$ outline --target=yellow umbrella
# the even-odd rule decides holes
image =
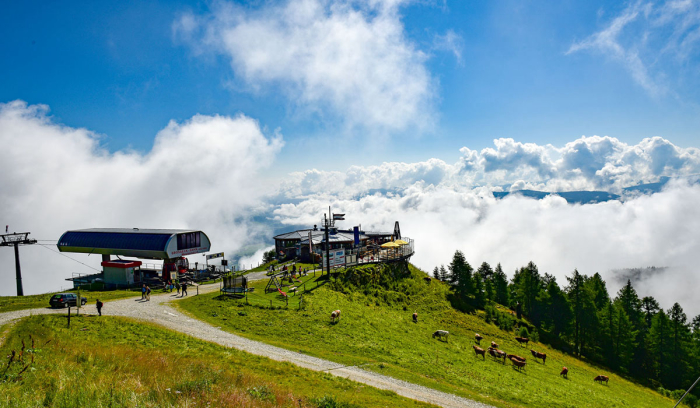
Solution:
[[[400,246],[400,245],[393,241],[389,242],[388,242],[381,245],[382,248],[395,248]]]
[[[404,245],[408,245],[409,243],[403,240],[400,239],[393,242],[397,243],[395,244]]]

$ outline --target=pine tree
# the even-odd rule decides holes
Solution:
[[[647,330],[651,325],[651,321],[653,317],[660,309],[659,303],[651,296],[647,296],[642,299],[642,309],[644,313],[644,319],[646,324]]]
[[[477,274],[481,275],[483,280],[484,286],[484,292],[486,299],[491,300],[495,300],[495,292],[493,280],[493,276],[494,272],[490,265],[486,262],[483,262],[477,271]]]
[[[444,265],[441,265],[440,270],[440,280],[444,282],[447,282],[448,280],[448,273]]]
[[[574,350],[579,355],[584,354],[586,345],[594,342],[591,338],[597,327],[597,317],[595,307],[591,293],[586,289],[585,284],[587,277],[574,270],[573,276],[566,278],[569,284],[566,290],[568,300],[572,310],[572,332],[574,339]]]
[[[482,275],[480,273],[476,273],[473,278],[474,282],[475,307],[479,309],[483,309],[486,304],[486,295],[484,289],[484,283]]]
[[[597,310],[601,310],[605,307],[610,303],[610,298],[609,294],[607,290],[606,284],[599,273],[596,273],[589,279],[588,284],[590,289],[593,295],[593,300]]]
[[[441,277],[440,272],[438,267],[436,266],[433,271],[433,277],[436,279],[440,280]]]
[[[683,380],[686,376],[688,372],[689,348],[688,343],[691,336],[687,321],[687,317],[679,303],[675,303],[668,312],[670,335],[670,367],[671,371],[674,375],[670,378],[669,389],[676,389],[681,388],[683,384]]]
[[[513,277],[513,285],[515,290],[516,300],[522,304],[523,313],[531,319],[535,325],[539,325],[541,319],[539,304],[536,299],[542,287],[541,278],[537,267],[533,262],[529,262],[527,266],[518,270]]]
[[[650,348],[648,354],[653,361],[654,373],[654,379],[666,384],[670,382],[671,373],[669,349],[670,343],[669,337],[670,335],[670,322],[665,312],[661,309],[652,319],[652,324],[648,334],[648,347]]]
[[[560,288],[555,280],[551,280],[547,286],[546,290],[548,302],[546,309],[548,313],[552,330],[552,334],[557,337],[567,332],[572,318],[572,314],[570,306],[564,293]]]
[[[493,277],[495,297],[495,301],[500,304],[507,306],[509,305],[508,283],[506,274],[503,272],[500,262],[495,269]]]
[[[455,289],[456,295],[463,300],[474,293],[473,280],[472,276],[473,272],[473,268],[471,266],[466,260],[463,253],[461,251],[457,250],[454,255],[452,261],[449,266],[451,282]]]

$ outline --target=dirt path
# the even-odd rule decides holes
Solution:
[[[326,371],[334,375],[346,378],[381,389],[393,391],[402,396],[444,407],[490,408],[491,406],[457,396],[354,367],[347,367],[340,364],[247,339],[222,330],[209,324],[190,317],[169,306],[168,303],[180,299],[175,293],[151,295],[151,301],[143,301],[139,299],[124,299],[105,302],[103,314],[129,317],[148,321],[199,339],[242,350],[249,353],[266,357],[279,361],[285,361],[315,371]],[[0,326],[14,319],[38,314],[66,313],[65,310],[45,308],[0,313]],[[212,284],[198,287],[201,294],[219,290],[219,284]],[[81,313],[96,314],[95,305],[89,305],[81,308]],[[188,288],[189,297],[198,293],[195,286]]]

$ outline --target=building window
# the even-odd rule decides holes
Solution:
[[[177,234],[177,249],[181,250],[200,247],[201,245],[201,239],[200,232],[190,232],[192,233]]]

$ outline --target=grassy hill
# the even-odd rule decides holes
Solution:
[[[19,297],[15,296],[0,296],[0,313],[9,311],[49,307],[49,301],[54,294],[59,293],[77,293],[77,290],[65,290],[67,291],[35,295],[31,295]],[[81,290],[81,296],[87,298],[89,304],[94,304],[96,299],[100,299],[104,302],[124,298],[140,296],[140,292],[124,290],[98,291],[93,291]]]
[[[196,297],[177,303],[182,309],[225,330],[292,350],[350,365],[356,365],[391,376],[502,407],[648,407],[673,406],[673,402],[654,391],[633,383],[605,370],[540,344],[531,342],[528,348],[521,347],[514,339],[515,334],[485,322],[482,318],[454,310],[449,301],[450,289],[439,281],[425,282],[425,273],[411,266],[405,275],[398,269],[363,267],[342,275],[338,280],[324,281],[316,288],[318,277],[309,279],[305,284],[312,290],[304,294],[303,309],[291,301],[288,308],[266,307],[265,296],[279,303],[280,294],[262,294],[266,281],[255,283],[255,303],[247,305],[245,299],[232,299],[212,294]],[[493,340],[506,352],[528,358],[527,368],[521,372],[488,357],[485,361],[476,357],[472,348],[475,332],[485,336],[481,346],[487,346]],[[432,339],[431,334],[437,329],[447,330],[451,333],[448,343]],[[535,349],[548,355],[546,364],[534,361],[528,349]],[[343,311],[339,324],[330,324],[329,314],[334,308]],[[610,375],[609,386],[594,383],[593,378],[599,374]],[[569,380],[559,377],[562,366],[569,367]],[[415,310],[419,315],[419,323],[413,323],[411,316]]]
[[[30,317],[3,328],[0,337],[0,407],[24,408],[29,407],[236,407],[348,408],[371,406],[404,407],[429,407],[424,404],[328,374],[303,369],[288,363],[281,363],[203,341],[149,324],[116,317],[77,316],[72,318],[71,329],[67,329],[65,316],[46,315]]]

